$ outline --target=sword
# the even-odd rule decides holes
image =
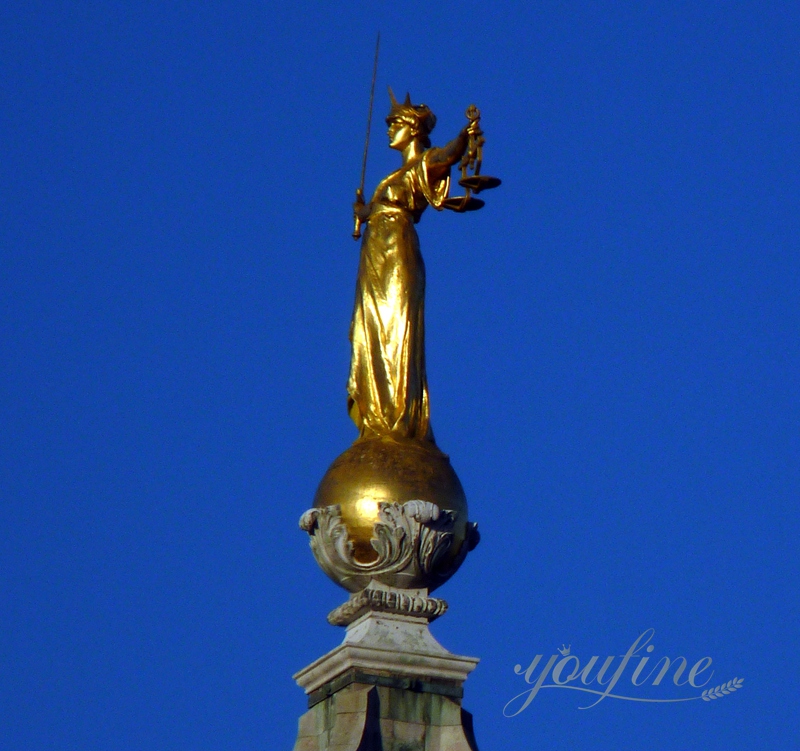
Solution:
[[[380,38],[380,31],[377,36],[373,69],[366,133],[365,146],[363,156],[360,186],[356,191],[356,202],[364,203],[364,193],[365,177],[370,136],[370,132],[373,108],[375,86],[376,80],[378,61]],[[361,230],[362,220],[356,213],[355,218],[355,227],[352,237],[357,240],[361,237]]]

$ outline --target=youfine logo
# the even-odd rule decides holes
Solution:
[[[597,699],[579,709],[587,709],[595,706],[606,698],[638,702],[669,703],[699,700],[710,701],[727,695],[742,687],[744,680],[736,677],[718,685],[703,688],[711,683],[714,674],[711,657],[702,657],[690,667],[684,656],[671,659],[665,655],[653,664],[649,664],[655,648],[651,643],[656,631],[651,628],[643,632],[624,654],[608,656],[600,665],[600,656],[591,656],[584,666],[577,655],[571,652],[571,645],[564,645],[541,666],[545,655],[537,654],[526,669],[518,663],[513,670],[532,686],[513,698],[504,706],[503,713],[507,718],[517,716],[527,708],[542,688],[566,689],[595,695]],[[680,689],[704,689],[690,696],[667,697],[654,695],[652,690],[667,687],[671,684]],[[630,685],[626,680],[620,683],[630,668]]]

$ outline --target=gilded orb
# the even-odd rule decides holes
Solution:
[[[374,535],[374,526],[378,519],[378,504],[382,502],[404,503],[413,500],[429,501],[441,509],[455,512],[454,539],[446,558],[441,563],[444,570],[458,557],[467,536],[467,501],[461,484],[446,455],[429,441],[399,440],[389,437],[358,440],[333,462],[320,483],[314,499],[314,508],[339,505],[342,519],[353,547],[353,555],[356,561],[366,564],[377,559],[377,554],[370,542]]]

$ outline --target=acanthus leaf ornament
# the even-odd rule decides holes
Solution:
[[[378,520],[375,524],[371,544],[378,556],[370,562],[357,561],[338,505],[311,509],[301,516],[300,525],[310,536],[310,546],[317,562],[329,577],[349,591],[356,592],[363,590],[374,580],[388,586],[403,588],[433,589],[443,583],[457,570],[467,553],[477,542],[477,528],[473,523],[468,526],[469,534],[454,558],[444,561],[454,542],[453,528],[457,517],[453,511],[439,509],[434,503],[414,500],[401,504],[382,502],[378,504]]]

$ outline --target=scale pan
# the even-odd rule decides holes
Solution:
[[[484,190],[495,188],[501,184],[501,180],[498,178],[485,175],[474,175],[459,180],[459,185],[469,189],[474,193],[478,193]]]
[[[481,208],[485,205],[485,201],[472,197],[462,196],[460,197],[452,197],[445,200],[442,205],[444,208],[459,212],[475,211]]]

